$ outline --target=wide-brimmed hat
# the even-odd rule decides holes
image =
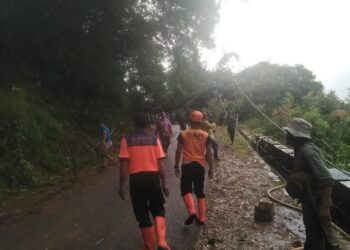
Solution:
[[[194,111],[191,113],[190,120],[193,122],[202,122],[203,120],[203,116],[202,112],[198,111]]]
[[[283,127],[283,130],[288,131],[289,133],[295,137],[301,137],[310,139],[311,138],[310,131],[311,133],[312,124],[307,121],[301,118],[293,118],[290,122],[288,126],[289,127]]]

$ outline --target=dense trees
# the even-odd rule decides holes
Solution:
[[[322,83],[315,80],[315,76],[302,65],[284,66],[262,62],[234,75],[227,65],[231,58],[239,61],[239,56],[233,52],[224,56],[215,71],[209,71],[202,65],[199,55],[199,48],[213,46],[211,35],[218,18],[218,6],[216,0],[117,0],[53,0],[49,1],[27,0],[0,0],[0,182],[0,190],[7,190],[12,187],[45,184],[44,177],[73,165],[90,165],[96,163],[95,145],[97,138],[97,123],[102,120],[108,123],[118,137],[128,126],[128,119],[136,110],[208,108],[212,110],[216,119],[222,118],[223,111],[240,111],[242,120],[248,125],[254,123],[254,129],[275,135],[276,130],[257,114],[252,106],[243,95],[242,91],[268,116],[281,126],[286,124],[291,116],[301,116],[311,121],[317,129],[313,130],[315,138],[334,159],[345,166],[350,159],[349,151],[350,135],[349,101],[343,102],[333,93],[324,94]]]
[[[191,89],[190,85],[199,83],[200,73],[193,77],[190,70],[200,68],[192,63],[198,59],[197,46],[213,46],[211,34],[218,17],[217,1],[213,0],[200,1],[196,0],[117,0],[53,0],[49,1],[27,0],[0,0],[0,98],[0,138],[0,187],[13,187],[33,184],[49,171],[59,171],[71,165],[74,157],[78,165],[83,165],[96,156],[94,152],[98,121],[103,120],[113,128],[117,127],[117,135],[120,136],[126,119],[137,110],[155,107],[165,107],[172,108],[177,99],[187,101],[188,95],[173,97],[178,84],[180,92],[183,87]],[[179,77],[184,69],[182,63],[189,61],[186,77]]]
[[[125,103],[123,97],[143,98],[137,102],[158,102],[165,82],[164,75],[164,61],[170,61],[176,51],[177,57],[185,57],[190,56],[199,44],[206,46],[212,46],[211,33],[218,17],[216,1],[212,0],[202,1],[192,0],[188,1],[156,0],[143,1],[137,0],[127,0],[113,1],[109,0],[75,1],[60,0],[52,1],[43,1],[1,0],[1,31],[0,48],[2,71],[3,77],[24,76],[39,82],[43,90],[54,97],[65,98],[84,99],[86,105],[105,98],[112,98],[115,104],[121,105]],[[14,72],[10,76],[7,72]]]
[[[233,76],[231,86],[235,83],[239,88],[235,90],[240,94],[237,102],[231,101],[231,105],[235,106],[235,104],[240,103],[240,117],[249,124],[254,130],[283,139],[284,134],[259,114],[242,94],[244,92],[251,101],[263,112],[276,123],[281,127],[286,125],[291,117],[303,117],[312,123],[314,127],[312,134],[315,141],[324,151],[328,159],[349,170],[350,169],[349,138],[349,127],[350,117],[349,100],[345,101],[341,101],[334,92],[324,93],[322,84],[316,80],[312,72],[301,65],[290,66],[284,65],[283,66],[262,62],[248,68]]]

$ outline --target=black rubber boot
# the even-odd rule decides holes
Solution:
[[[184,225],[186,225],[187,226],[192,224],[197,217],[196,214],[193,214],[189,216],[184,223]]]
[[[158,249],[159,250],[169,250],[171,249],[167,247],[163,247],[159,246]]]

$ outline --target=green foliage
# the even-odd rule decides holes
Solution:
[[[4,190],[25,186],[41,185],[43,177],[55,174],[60,174],[70,168],[74,164],[80,166],[90,166],[96,163],[99,157],[96,148],[98,122],[103,121],[111,128],[116,128],[114,140],[118,140],[129,124],[130,117],[139,110],[153,110],[156,106],[167,110],[183,107],[189,104],[193,106],[202,105],[201,92],[203,85],[208,85],[208,76],[200,63],[197,46],[209,47],[213,45],[211,34],[218,19],[218,2],[214,0],[203,1],[191,0],[186,1],[154,0],[145,1],[133,0],[65,1],[5,0],[0,2],[0,24],[1,29],[0,50],[0,160],[1,167],[0,188]],[[168,69],[163,65],[170,65]]]
[[[244,90],[254,103],[261,106],[262,111],[270,116],[275,110],[277,108],[288,103],[289,108],[292,104],[298,104],[302,103],[303,98],[310,93],[315,93],[322,94],[323,87],[320,82],[315,81],[315,77],[312,72],[299,65],[293,66],[282,66],[263,62],[248,68],[237,74],[236,79],[237,84]],[[255,114],[250,107],[252,105],[245,101],[241,108],[243,117],[248,119]]]
[[[341,104],[341,102],[337,96],[336,95],[334,91],[331,91],[331,92],[321,97],[320,103],[320,107],[319,108],[321,113],[327,115],[328,115],[332,112],[340,108]]]
[[[217,122],[219,122],[222,114],[223,114],[223,108],[228,105],[226,104],[227,105],[223,104],[222,103],[218,97],[216,97],[212,99],[208,102],[208,110],[212,113],[213,119]]]
[[[0,19],[2,29],[0,43],[0,80],[13,80],[13,77],[21,77],[28,81],[37,83],[36,85],[43,94],[60,102],[92,108],[98,103],[109,104],[132,111],[162,104],[166,101],[167,93],[166,76],[163,62],[175,60],[179,57],[189,58],[198,45],[209,47],[213,45],[211,34],[218,19],[218,3],[214,0],[202,1],[190,0],[186,1],[154,0],[145,1],[129,0],[114,1],[110,0],[90,1],[81,0],[48,2],[32,0],[27,1],[13,0],[1,2]],[[188,79],[192,83],[198,82]]]
[[[322,148],[327,158],[343,167],[348,169],[350,153],[348,146],[350,141],[350,131],[349,127],[350,123],[350,109],[348,103],[342,101],[332,92],[325,94],[321,83],[317,82],[312,72],[299,65],[293,66],[283,66],[270,64],[264,62],[248,68],[237,74],[236,78],[236,82],[256,105],[261,110],[278,125],[281,127],[287,125],[289,121],[292,117],[301,117],[311,122],[313,126],[312,133],[313,140]],[[275,137],[281,140],[284,138],[284,134],[264,118],[252,106],[241,94],[241,108],[240,118],[254,131]]]
[[[103,121],[116,131],[114,139],[118,141],[123,131],[129,129],[130,116],[140,110],[153,111],[157,109],[166,110],[182,110],[189,112],[191,108],[211,110],[217,123],[223,120],[228,112],[240,112],[240,119],[256,131],[280,138],[284,135],[257,112],[242,94],[240,89],[270,118],[280,126],[286,125],[291,117],[304,117],[314,125],[313,136],[316,142],[340,164],[347,168],[349,160],[350,128],[350,103],[340,101],[333,92],[325,94],[321,83],[317,81],[312,72],[301,65],[289,66],[261,62],[234,75],[227,67],[233,57],[238,63],[240,57],[233,52],[224,56],[215,71],[207,71],[201,63],[198,49],[199,45],[209,47],[213,45],[211,34],[218,19],[218,1],[178,0],[152,0],[144,1],[134,0],[64,1],[58,0],[54,3],[42,1],[5,0],[1,2],[0,15],[1,30],[0,51],[0,187],[4,191],[11,188],[41,185],[43,176],[62,173],[74,166],[90,166],[96,163],[99,157],[96,148],[98,122]]]
[[[25,99],[26,93],[19,89],[14,88],[12,91],[0,91],[0,131],[2,140],[0,146],[1,155],[0,170],[0,182],[1,182],[9,187],[14,187],[24,185],[30,185],[34,183],[35,179],[33,176],[33,171],[31,163],[25,158],[24,151],[28,133],[26,127],[23,123],[30,109],[28,104]]]
[[[304,113],[303,117],[313,125],[312,135],[316,138],[327,138],[328,136],[328,134],[327,134],[330,128],[330,126],[326,119],[323,117],[321,113],[320,113],[315,110],[311,110]]]
[[[77,128],[71,127],[59,120],[46,110],[46,107],[40,105],[29,101],[28,92],[23,89],[13,87],[11,90],[0,90],[0,135],[2,139],[0,145],[1,158],[0,177],[0,184],[12,188],[38,185],[37,176],[42,172],[59,173],[72,166],[67,161],[67,157],[70,157],[73,149],[78,162],[91,165],[96,161],[97,155],[91,152],[91,143],[88,138],[84,138],[83,133],[77,132],[73,133]],[[74,140],[80,141],[87,144],[78,147],[72,148]],[[35,94],[31,93],[32,98]]]
[[[290,118],[290,107],[287,105],[283,105],[277,108],[276,108],[272,114],[272,118],[277,124],[282,125],[287,124],[289,122]]]
[[[244,121],[244,126],[247,127],[248,130],[255,134],[267,133],[266,132],[266,128],[268,125],[266,121],[266,120],[261,119],[259,116],[256,116],[249,119]],[[259,126],[256,125],[259,124]]]
[[[13,157],[12,161],[8,163],[3,161],[0,166],[0,182],[11,188],[18,187],[23,187],[30,186],[36,183],[37,179],[34,175],[33,167],[31,163],[25,159],[24,154],[18,150],[13,153],[12,157]]]
[[[350,144],[340,143],[337,148],[337,152],[338,156],[337,160],[337,164],[343,168],[344,169],[348,171],[350,171],[350,153],[349,155],[350,149]]]

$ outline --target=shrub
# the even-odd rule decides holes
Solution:
[[[15,152],[14,157],[11,164],[2,163],[0,166],[0,182],[11,188],[20,187],[24,187],[31,186],[36,183],[36,178],[35,178],[32,164],[28,161],[24,159],[23,153],[19,152]]]

